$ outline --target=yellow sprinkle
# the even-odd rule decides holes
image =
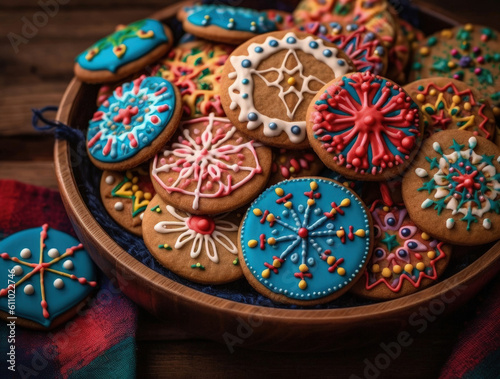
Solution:
[[[229,21],[230,23],[234,23],[234,18],[230,18]]]
[[[423,47],[420,49],[420,53],[422,56],[426,56],[430,54],[428,53],[430,52],[428,47]]]
[[[331,209],[330,214],[334,215],[335,214],[337,213],[336,209],[332,208],[332,211]]]
[[[427,252],[427,255],[429,259],[434,259],[436,255],[435,251],[430,250],[430,251]]]
[[[273,262],[273,266],[277,268],[281,267],[281,262],[277,259],[276,258]]]
[[[448,39],[452,37],[453,35],[451,31],[451,30],[446,29],[441,32],[441,36],[445,38],[449,38]]]
[[[425,240],[429,240],[430,238],[430,237],[427,233],[423,232],[421,235],[421,238]]]
[[[305,290],[307,288],[307,284],[305,280],[301,280],[299,283],[299,285],[298,285],[300,289]]]
[[[276,241],[274,237],[270,237],[269,239],[268,237],[267,243],[270,245],[275,245],[276,243]]]
[[[362,238],[365,237],[366,233],[365,230],[361,229],[357,229],[359,230],[356,230],[354,234],[357,236]]]
[[[386,267],[382,271],[382,276],[386,278],[390,277],[391,275],[392,277],[392,273],[390,269]]]
[[[133,176],[132,172],[131,171],[127,171],[126,173],[126,177],[130,180],[132,180]]]
[[[290,77],[287,82],[288,82],[288,84],[292,86],[296,84],[296,81],[294,77]]]
[[[350,199],[346,198],[344,198],[340,204],[341,207],[348,207],[351,203]]]
[[[256,216],[260,217],[262,215],[262,211],[260,209],[256,208],[253,210],[253,214]]]
[[[258,241],[256,240],[251,240],[248,242],[248,246],[251,248],[255,248],[258,244]]]
[[[302,272],[307,272],[309,270],[307,265],[306,264],[302,264],[299,266],[299,270]]]
[[[289,168],[290,173],[294,173],[295,172],[295,168],[293,166]]]
[[[152,196],[152,194],[148,192],[144,193],[144,199],[147,200],[151,200]]]
[[[470,32],[471,31],[475,28],[474,27],[472,24],[469,23],[465,25],[464,28],[465,30]]]
[[[341,238],[345,235],[345,231],[343,230],[338,230],[336,233],[337,237]]]
[[[275,216],[273,214],[269,214],[266,219],[268,222],[273,222],[275,220]]]
[[[413,265],[409,264],[406,264],[404,268],[405,271],[409,273],[411,273],[413,270]]]
[[[393,268],[393,272],[397,274],[400,274],[402,271],[402,267],[398,265],[395,265]]]
[[[417,270],[422,271],[425,269],[425,264],[422,262],[418,262],[416,266]]]
[[[470,111],[471,109],[471,104],[468,102],[466,102],[463,107],[464,107],[465,110]]]
[[[385,206],[384,205],[383,209],[386,213],[387,212],[391,209],[389,207]]]
[[[314,181],[310,183],[310,186],[311,190],[315,191],[316,189],[317,191],[318,186],[317,182]]]
[[[455,68],[456,66],[455,62],[451,61],[449,61],[447,65],[449,68]]]
[[[380,266],[378,264],[374,264],[371,269],[371,270],[373,273],[377,273],[380,272]]]
[[[307,203],[310,207],[311,206],[315,204],[315,200],[313,199],[308,199]]]
[[[139,189],[140,188],[136,185],[133,185],[132,188],[132,190],[134,193],[138,191]]]
[[[251,23],[252,26],[255,26],[256,24],[255,20],[254,22],[253,20]]]
[[[284,195],[284,191],[283,189],[278,187],[278,188],[275,189],[275,191],[276,195],[280,196],[280,197]]]
[[[288,201],[290,202],[286,202],[284,205],[286,208],[291,209],[292,207],[292,202]]]
[[[337,270],[337,274],[341,275],[339,276],[344,276],[346,272],[344,268],[340,267]]]
[[[422,94],[418,94],[416,97],[419,102],[424,102],[425,100],[425,96]]]
[[[207,21],[208,19],[209,21],[210,17],[209,15],[205,15],[204,17]]]
[[[461,97],[457,95],[454,95],[452,99],[452,101],[456,104],[460,103],[461,101]]]
[[[133,177],[132,182],[132,183],[137,184],[139,180],[139,178],[137,177]]]
[[[279,158],[279,162],[283,164],[284,163],[285,163],[287,158],[285,157],[287,156],[282,156]]]
[[[429,94],[432,96],[435,96],[436,95],[436,91],[437,90],[434,89],[430,90]]]
[[[327,259],[328,266],[329,265],[333,265],[336,259],[334,256],[329,256]]]
[[[266,279],[270,277],[270,270],[268,269],[266,269],[262,271],[261,276]]]

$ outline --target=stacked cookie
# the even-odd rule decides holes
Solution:
[[[175,45],[168,27],[155,20],[144,20],[122,27],[78,56],[75,73],[83,81],[104,83],[97,98],[98,108],[89,123],[87,141],[89,158],[103,171],[101,183],[102,202],[112,218],[129,231],[144,239],[146,246],[159,263],[180,276],[202,284],[224,284],[244,277],[257,291],[277,302],[310,305],[328,302],[348,291],[376,300],[404,296],[437,282],[448,264],[453,245],[476,245],[500,239],[499,148],[495,145],[497,102],[495,84],[500,74],[497,31],[472,25],[441,32],[426,39],[419,31],[400,19],[385,0],[369,1],[302,1],[293,14],[270,10],[263,11],[218,5],[194,5],[180,9],[178,17],[187,33]],[[407,84],[407,71],[414,82]]]

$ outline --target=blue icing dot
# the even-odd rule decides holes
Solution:
[[[277,128],[277,124],[273,122],[272,121],[269,125],[269,128],[273,130],[275,130]]]
[[[255,52],[258,53],[262,53],[264,51],[262,47],[258,46],[255,48]]]
[[[289,214],[289,211],[288,210],[284,210],[282,213],[283,217],[288,218]]]
[[[339,66],[343,66],[345,65],[345,61],[341,59],[340,58],[337,62],[337,63]]]
[[[310,42],[309,46],[313,49],[319,48],[317,47],[319,46],[318,43],[315,41],[311,41],[313,42]]]
[[[299,126],[296,125],[292,126],[291,131],[291,132],[296,135],[300,135],[301,131],[301,128]]]
[[[331,57],[333,54],[331,50],[326,49],[323,51],[323,55],[326,57]]]
[[[334,244],[334,240],[332,239],[327,239],[326,242],[329,246],[332,246]]]
[[[273,235],[278,235],[279,233],[280,232],[276,229],[275,228],[272,232]]]
[[[252,112],[248,114],[248,120],[251,121],[256,121],[258,119],[258,115],[253,112]]]
[[[252,64],[250,60],[246,59],[244,60],[243,60],[241,64],[243,66],[241,67],[247,68],[251,67],[251,63]]]
[[[242,94],[242,98],[245,99],[247,99],[249,95],[247,93],[243,93],[245,94]]]
[[[298,207],[298,211],[301,213],[303,213],[305,209],[304,205],[300,204]]]
[[[296,38],[292,37],[288,37],[287,39],[287,43],[291,44],[295,44],[296,42]]]
[[[314,210],[314,214],[318,215],[322,213],[322,212],[321,208],[317,208]]]
[[[270,46],[273,47],[277,47],[279,44],[280,43],[276,40],[271,40],[269,43]]]
[[[297,253],[294,253],[290,258],[293,263],[297,263],[298,261],[298,259],[299,257]]]
[[[92,71],[107,70],[114,73],[121,67],[138,59],[144,56],[159,46],[168,42],[168,38],[165,33],[164,28],[162,23],[156,20],[148,19],[144,19],[130,24],[126,27],[100,40],[84,52],[77,56],[76,61],[83,69]],[[119,46],[120,44],[124,44],[126,48],[124,53],[120,57],[114,52],[115,46]],[[147,38],[139,38],[138,33],[146,35],[150,34],[151,36]]]
[[[87,133],[87,142],[91,155],[97,160],[108,163],[120,162],[133,157],[160,135],[171,120],[176,103],[176,97],[167,95],[174,92],[172,84],[161,77],[147,77],[139,81],[124,83],[122,87],[122,96],[118,96],[116,91],[99,107],[98,111],[90,121]],[[139,136],[148,134],[146,142]],[[149,101],[139,102],[146,97]],[[138,85],[138,92],[135,90]]]
[[[314,266],[315,264],[315,262],[314,258],[311,257],[307,259],[307,264],[310,266]]]
[[[329,222],[326,226],[326,228],[330,230],[334,228],[334,225],[330,223]]]
[[[249,80],[245,78],[245,79],[242,80],[242,84],[247,85],[249,82]]]

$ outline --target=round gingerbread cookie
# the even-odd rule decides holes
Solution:
[[[205,39],[210,40],[238,45],[257,35],[283,29],[282,25],[285,25],[285,18],[281,12],[275,11],[260,11],[252,9],[240,7],[236,7],[220,4],[209,5],[207,4],[200,4],[182,8],[178,14],[178,19],[182,21],[184,30],[192,34]]]
[[[227,283],[237,280],[243,276],[239,262],[237,245],[239,224],[243,214],[236,211],[215,216],[198,216],[179,210],[165,203],[159,196],[155,196],[152,200],[143,220],[143,229],[144,241],[150,252],[160,264],[180,276],[198,283],[210,285]]]
[[[268,185],[272,185],[287,179],[308,176],[315,176],[323,169],[324,165],[314,152],[310,150],[297,150],[275,149],[273,151],[273,160],[271,170],[271,176]]]
[[[175,132],[182,114],[182,103],[178,89],[169,82],[162,78],[141,76],[133,81],[122,85],[116,88],[113,93],[97,110],[90,121],[87,133],[87,148],[90,158],[94,165],[103,170],[110,170],[121,171],[136,167],[154,156]]]
[[[40,227],[24,230],[11,235],[0,242],[0,266],[2,282],[0,293],[0,315],[4,320],[8,317],[17,317],[16,324],[27,328],[39,330],[51,329],[66,322],[75,315],[96,287],[96,271],[93,263],[81,244],[72,236],[54,229],[50,229],[48,223]]]
[[[100,40],[77,57],[74,69],[76,75],[80,80],[90,83],[100,83],[117,81],[139,71],[146,66],[154,62],[168,52],[173,42],[172,34],[169,28],[157,20],[145,19],[126,25],[122,25],[112,34]]]
[[[495,118],[492,110],[488,103],[483,101],[478,93],[474,88],[470,88],[463,82],[448,78],[438,77],[435,78],[423,79],[410,83],[404,87],[405,91],[413,98],[420,108],[425,128],[423,136],[427,137],[439,131],[445,130],[456,129],[466,130],[489,139],[494,137],[496,130]]]
[[[404,206],[400,205],[387,206],[382,201],[376,201],[370,209],[374,224],[374,234],[375,242],[372,257],[364,273],[364,277],[355,284],[351,291],[357,295],[376,300],[391,299],[401,297],[416,292],[433,284],[437,281],[445,269],[450,259],[451,246],[431,238],[427,233],[423,232],[411,221]]]
[[[240,46],[234,51],[225,65],[223,73],[221,98],[223,107],[228,117],[239,130],[251,137],[272,146],[291,149],[304,149],[309,147],[305,129],[306,111],[309,103],[320,88],[327,82],[352,70],[352,64],[345,54],[334,45],[321,39],[302,32],[288,32],[284,31],[258,36]]]
[[[364,25],[360,26],[356,24],[350,24],[345,27],[335,22],[325,24],[317,22],[312,22],[298,27],[299,30],[315,35],[335,44],[347,54],[358,72],[370,71],[378,75],[385,75],[388,65],[388,55],[383,43],[374,32],[369,31]]]
[[[308,22],[315,22],[328,23],[335,22],[344,26],[355,23],[366,26],[368,30],[373,32],[380,36],[387,46],[391,46],[395,41],[397,29],[394,19],[388,8],[388,2],[385,0],[373,0],[369,1],[363,0],[303,0],[299,4],[294,12],[295,23],[299,25]]]
[[[476,89],[482,99],[490,103],[494,109],[495,116],[500,116],[500,37],[497,31],[481,26],[468,24],[466,25],[444,30],[429,37],[421,45],[414,57],[410,78],[411,81],[437,76],[457,79],[462,81],[470,87]]]
[[[272,154],[271,149],[249,139],[241,133],[225,118],[218,118],[212,114],[207,117],[190,120],[182,123],[177,133],[161,152],[156,155],[151,167],[152,181],[157,193],[169,204],[187,212],[195,214],[218,214],[236,209],[253,200],[266,185],[271,171]]]
[[[181,93],[184,111],[184,116],[191,118],[206,116],[213,112],[217,116],[225,116],[220,99],[220,85],[224,64],[234,48],[228,45],[212,43],[198,40],[180,45],[172,49],[166,57],[160,61],[160,65],[154,68],[154,74],[160,76],[176,85]]]
[[[452,244],[472,246],[491,242],[500,238],[500,185],[499,181],[500,163],[500,148],[486,139],[461,130],[451,130],[436,133],[424,142],[420,153],[413,163],[412,167],[403,178],[403,198],[409,214],[411,218],[419,228],[436,238]]]
[[[142,223],[143,215],[146,210],[149,203],[155,193],[148,170],[150,168],[147,166],[121,172],[105,170],[102,175],[100,187],[101,199],[109,215],[121,226],[135,235],[142,236]]]
[[[248,210],[240,226],[240,250],[239,255],[245,277],[258,292],[277,302],[301,305],[313,305],[330,301],[338,297],[349,289],[361,276],[370,257],[372,245],[372,227],[370,213],[361,200],[351,191],[339,183],[323,178],[312,177],[295,179],[281,182],[267,189],[255,200]]]
[[[374,181],[387,180],[401,174],[410,163],[417,152],[422,140],[423,123],[420,122],[419,108],[407,93],[399,86],[388,79],[377,76],[369,72],[349,74],[341,78],[333,80],[320,90],[309,107],[308,114],[307,132],[311,145],[325,165],[346,177],[357,180]]]

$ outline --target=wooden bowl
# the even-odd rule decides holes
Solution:
[[[96,263],[109,278],[114,278],[125,294],[139,305],[165,322],[177,326],[189,334],[224,342],[231,346],[241,346],[276,351],[311,351],[340,349],[381,340],[386,341],[388,336],[406,326],[420,327],[423,322],[422,309],[435,316],[452,311],[472,298],[500,269],[500,242],[493,246],[475,261],[453,276],[417,293],[398,299],[374,304],[334,309],[286,309],[249,305],[209,295],[165,277],[147,267],[130,255],[113,240],[93,217],[83,199],[75,179],[74,170],[80,152],[76,151],[65,141],[56,141],[55,146],[55,167],[62,199],[77,234]],[[72,79],[61,102],[57,119],[66,124],[84,129],[96,108],[95,101],[98,87],[81,83],[78,79]],[[421,6],[421,19],[436,29],[459,23],[428,6]],[[163,20],[173,16],[182,3],[155,13],[153,17]]]

